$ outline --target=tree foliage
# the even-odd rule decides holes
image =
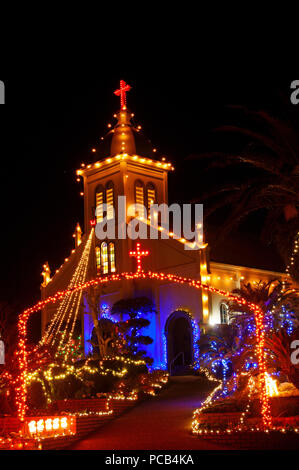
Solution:
[[[123,320],[118,323],[123,340],[123,353],[134,357],[145,358],[148,363],[152,362],[151,358],[146,357],[146,350],[141,348],[152,343],[153,339],[146,335],[142,335],[142,330],[150,325],[150,321],[143,316],[148,316],[156,313],[153,302],[149,299],[145,297],[122,299],[114,304],[110,313],[119,315]],[[123,317],[127,317],[126,321]]]
[[[256,212],[262,210],[266,212],[262,236],[268,242],[274,242],[280,254],[287,261],[296,235],[299,229],[299,140],[298,133],[291,121],[285,118],[275,117],[265,110],[251,110],[242,106],[230,107],[233,111],[238,124],[223,125],[218,127],[215,132],[225,135],[233,135],[239,138],[239,148],[225,151],[212,151],[192,157],[197,158],[206,163],[208,168],[224,168],[231,169],[232,180],[223,184],[214,191],[206,194],[205,198],[208,202],[208,207],[205,212],[206,216],[220,209],[230,208],[229,215],[222,227],[218,242],[241,223],[243,219]],[[292,271],[293,276],[299,275],[299,261],[297,256]]]

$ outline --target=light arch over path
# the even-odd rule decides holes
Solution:
[[[264,427],[270,427],[272,423],[269,401],[266,384],[266,371],[264,353],[264,343],[263,312],[256,304],[250,303],[244,299],[230,293],[202,283],[201,281],[166,273],[145,272],[141,270],[134,273],[126,273],[114,274],[96,278],[82,284],[79,284],[70,289],[62,291],[58,291],[55,295],[37,303],[20,314],[18,324],[18,332],[19,336],[18,343],[18,361],[20,373],[18,383],[16,390],[16,400],[18,416],[23,422],[26,415],[27,407],[27,402],[26,377],[28,364],[27,361],[28,356],[27,345],[27,323],[30,316],[34,313],[42,309],[45,305],[55,303],[63,298],[72,292],[85,290],[98,285],[125,280],[148,279],[159,282],[167,281],[176,284],[184,284],[196,289],[201,289],[218,294],[241,305],[246,305],[251,309],[255,316],[256,328],[257,350],[259,369],[261,376],[261,394],[260,398],[262,411],[263,423]]]

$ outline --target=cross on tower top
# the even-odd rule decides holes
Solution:
[[[140,248],[141,244],[137,242],[136,246],[136,250],[135,251],[131,251],[130,250],[129,255],[136,258],[137,260],[137,272],[142,272],[141,259],[142,257],[147,256],[149,255],[149,251],[141,251]]]
[[[124,80],[120,80],[120,87],[119,89],[114,91],[114,94],[118,96],[120,96],[121,108],[122,109],[126,109],[126,94],[131,88],[131,86],[127,84],[126,83]]]

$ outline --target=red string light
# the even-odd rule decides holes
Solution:
[[[150,253],[140,251],[140,244],[137,244],[137,249],[129,254],[137,258],[137,272],[133,273],[124,273],[108,275],[103,277],[98,277],[82,284],[79,284],[70,289],[59,291],[54,295],[25,310],[19,317],[18,328],[19,337],[18,344],[18,360],[20,372],[16,385],[16,398],[18,417],[23,421],[26,415],[27,405],[26,377],[28,369],[27,328],[28,319],[31,314],[38,311],[47,305],[55,303],[74,291],[81,291],[100,284],[124,280],[143,279],[148,279],[160,281],[165,281],[180,284],[185,284],[197,289],[201,289],[224,296],[229,300],[234,301],[241,305],[247,305],[253,312],[255,316],[258,360],[261,380],[261,395],[260,397],[263,425],[265,429],[271,427],[272,421],[269,402],[269,398],[266,385],[266,369],[264,353],[264,345],[263,312],[257,305],[248,302],[244,299],[236,296],[227,291],[223,291],[212,286],[206,285],[197,280],[177,276],[173,274],[168,274],[142,271],[141,266],[141,256],[146,256]]]
[[[118,96],[120,96],[121,108],[122,109],[126,109],[126,94],[131,88],[124,80],[120,80],[120,89],[114,91],[114,94]]]
[[[141,251],[140,248],[141,244],[139,243],[137,243],[135,251],[130,251],[129,254],[131,257],[135,257],[137,261],[137,272],[142,272],[141,258],[149,255],[149,251]]]

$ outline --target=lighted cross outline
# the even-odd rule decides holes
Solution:
[[[147,256],[149,255],[149,251],[141,251],[140,248],[141,244],[137,242],[136,246],[136,250],[134,251],[130,251],[129,254],[130,256],[135,257],[136,257],[137,261],[137,272],[142,272],[141,259],[142,257]]]
[[[126,92],[128,92],[131,88],[131,86],[127,84],[126,83],[124,80],[120,80],[120,89],[114,91],[114,94],[118,96],[120,96],[121,108],[122,109],[126,109]]]

